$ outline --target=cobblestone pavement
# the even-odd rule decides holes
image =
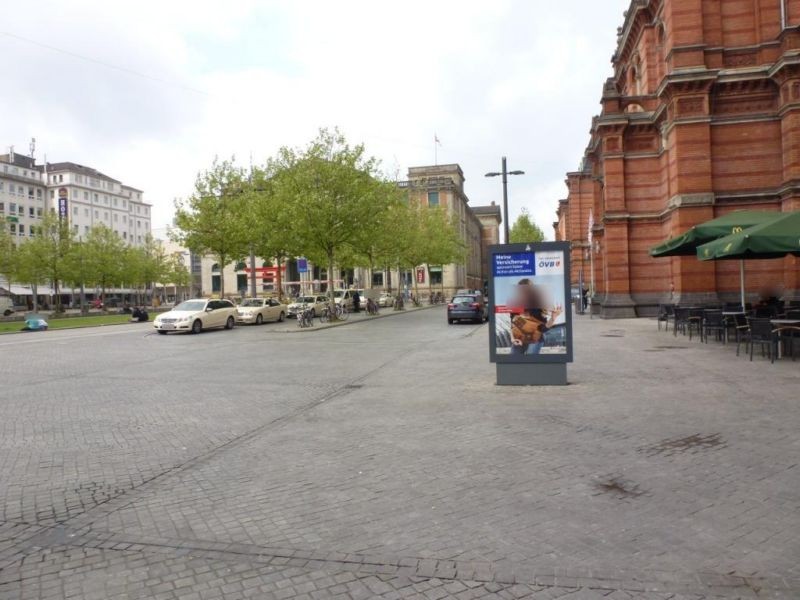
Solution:
[[[441,307],[296,337],[266,326],[192,335],[156,336],[137,325],[0,338],[0,543],[0,598],[574,598],[800,598],[800,458],[799,363],[736,359],[733,348],[657,333],[654,321],[602,321],[579,318],[576,325],[576,364],[570,368],[570,387],[546,389],[497,388],[487,359],[485,326],[446,326]]]

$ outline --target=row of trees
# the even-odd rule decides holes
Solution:
[[[104,301],[106,289],[116,287],[126,287],[144,291],[158,283],[168,283],[181,286],[189,284],[190,275],[180,258],[167,255],[160,243],[149,237],[141,247],[127,246],[114,231],[103,225],[94,226],[83,240],[78,240],[68,222],[48,212],[36,228],[34,237],[18,245],[4,227],[0,225],[0,273],[7,281],[30,285],[35,290],[38,285],[49,284],[54,288],[55,310],[61,311],[61,289],[65,285],[75,289],[98,288]],[[81,294],[82,305],[85,297]]]
[[[222,268],[252,253],[266,259],[274,259],[279,267],[288,258],[302,256],[327,269],[328,287],[332,294],[334,268],[409,269],[425,264],[446,264],[463,259],[465,249],[460,237],[458,225],[445,208],[432,207],[409,200],[407,193],[381,173],[378,161],[366,155],[363,145],[351,146],[338,131],[321,130],[316,138],[303,149],[283,147],[264,164],[245,169],[230,161],[215,161],[210,169],[199,174],[192,197],[176,204],[176,240],[198,254],[212,255]]]

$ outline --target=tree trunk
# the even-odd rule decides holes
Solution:
[[[278,300],[281,301],[283,297],[282,282],[282,276],[281,269],[282,259],[281,255],[276,257],[277,268],[276,275],[276,279],[278,290]]]
[[[224,290],[225,292],[224,269],[225,265],[224,260],[225,256],[224,258],[221,254],[219,257],[220,273],[220,288],[219,293],[221,299],[225,297]],[[213,280],[213,273],[212,275],[212,282]],[[213,283],[212,286],[213,289]]]
[[[333,253],[328,253],[328,270],[327,274],[328,284],[328,292],[330,307],[330,316],[331,320],[336,320],[334,289],[333,283],[334,263],[334,257]]]
[[[38,312],[38,284],[31,284],[31,290],[33,295],[32,304],[32,308],[33,312]]]

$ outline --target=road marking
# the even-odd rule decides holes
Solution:
[[[126,328],[124,330],[93,332],[86,332],[81,335],[76,335],[71,331],[72,335],[64,336],[53,336],[53,334],[59,334],[63,332],[56,330],[51,330],[47,332],[28,332],[24,339],[20,340],[16,337],[24,334],[13,334],[9,336],[17,339],[0,342],[0,347],[11,346],[15,346],[23,344],[44,343],[55,343],[72,340],[113,335],[136,333],[143,334],[142,329]],[[36,336],[38,337],[32,338],[26,336]]]

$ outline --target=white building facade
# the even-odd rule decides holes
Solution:
[[[82,240],[95,225],[102,224],[114,231],[128,245],[137,246],[143,244],[152,231],[151,206],[144,201],[142,190],[126,185],[92,168],[70,162],[37,164],[33,158],[12,151],[0,156],[0,220],[18,243],[34,236],[37,225],[47,211],[59,212],[61,206],[77,238]]]

